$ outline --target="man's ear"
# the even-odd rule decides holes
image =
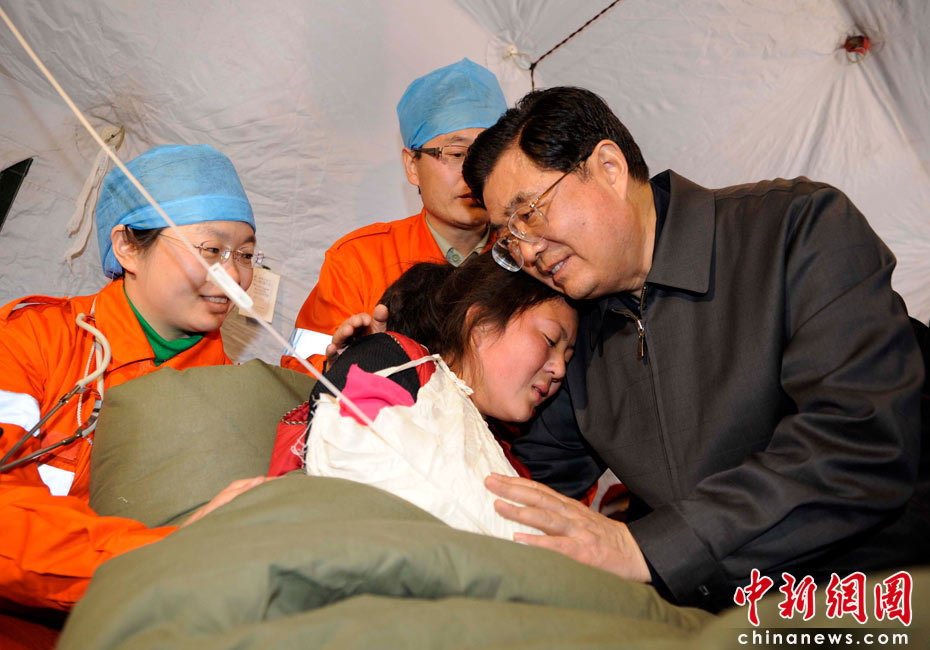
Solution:
[[[413,185],[419,188],[420,184],[417,166],[414,152],[407,148],[402,149],[402,157],[404,168],[408,181]]]
[[[598,175],[622,197],[626,196],[629,183],[629,170],[625,156],[617,144],[611,140],[602,140],[596,146],[588,161],[594,161],[593,174]]]
[[[128,239],[125,225],[117,225],[111,231],[110,235],[112,248],[114,255],[126,273],[136,274],[138,259],[140,252]]]

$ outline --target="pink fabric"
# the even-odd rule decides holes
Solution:
[[[343,394],[353,401],[369,419],[374,420],[381,409],[387,406],[412,406],[415,402],[408,392],[389,378],[366,372],[356,365],[352,365],[349,370]],[[302,467],[300,456],[294,453],[293,448],[303,437],[309,415],[309,403],[305,402],[284,416],[278,426],[268,475],[274,477]],[[358,423],[363,424],[358,417],[341,404],[340,415],[353,417]],[[435,366],[431,363],[424,366]]]
[[[389,378],[365,371],[353,363],[349,370],[343,394],[351,400],[369,419],[374,420],[382,408],[390,406],[414,406],[414,401],[412,397],[406,390]],[[340,404],[340,415],[353,417],[359,424],[364,424],[359,417],[347,408],[344,404]]]

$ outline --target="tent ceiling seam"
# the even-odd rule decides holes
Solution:
[[[535,84],[534,71],[538,64],[545,58],[570,40],[603,15],[622,0],[613,0],[611,3],[573,32],[530,64],[529,68],[531,80],[531,88],[535,91]]]

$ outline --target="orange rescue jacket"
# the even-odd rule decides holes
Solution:
[[[150,529],[135,520],[97,516],[89,507],[90,440],[80,440],[38,460],[0,475],[0,598],[29,606],[68,609],[82,596],[96,567],[111,557],[159,539],[176,530],[172,527]],[[86,320],[103,332],[112,346],[112,359],[105,374],[105,390],[155,370],[154,354],[124,292],[122,280],[116,280],[95,295],[70,298],[32,296],[17,300],[0,309],[0,426],[5,431],[0,439],[0,457],[10,449],[77,381],[95,368],[93,360],[88,364],[94,338],[74,323],[80,312],[94,315]],[[78,405],[80,401],[82,425],[89,419],[96,396],[95,382],[82,394],[77,395],[44,424],[38,438],[31,438],[13,457],[18,458],[73,434],[78,426]],[[219,331],[206,334],[198,344],[162,364],[179,370],[196,366],[229,364]]]
[[[339,239],[326,253],[317,284],[311,292],[299,312],[291,338],[292,345],[318,369],[322,371],[325,348],[336,329],[349,317],[358,313],[371,313],[388,286],[410,267],[419,262],[446,262],[445,257],[428,228],[424,210],[417,215],[387,223],[375,223],[356,230]],[[281,366],[305,372],[294,357],[285,355],[281,360]]]

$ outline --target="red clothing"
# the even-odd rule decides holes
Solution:
[[[81,440],[0,476],[0,598],[30,606],[69,609],[83,594],[94,570],[108,558],[162,538],[176,529],[172,527],[150,529],[135,520],[97,516],[88,506],[91,443]],[[75,317],[82,312],[95,317],[86,320],[103,332],[112,347],[112,358],[105,376],[105,389],[156,370],[154,354],[125,295],[122,280],[114,281],[96,295],[71,298],[26,297],[0,308],[0,424],[5,432],[0,439],[0,457],[85,374],[94,338],[75,324]],[[44,425],[38,438],[31,438],[13,457],[18,458],[73,434],[78,425],[77,414],[80,401],[82,425],[88,421],[97,391],[88,389],[82,396],[75,396]],[[208,333],[198,344],[162,364],[179,370],[197,366],[229,364],[219,331]],[[65,496],[53,496],[40,473],[40,464],[46,481]],[[67,472],[75,473],[69,489]]]
[[[317,284],[308,296],[297,317],[291,341],[295,348],[321,371],[323,365],[325,348],[329,338],[348,317],[358,313],[371,313],[388,286],[410,267],[419,262],[446,262],[445,257],[428,228],[424,210],[417,215],[387,223],[376,223],[356,230],[339,239],[326,253]],[[281,366],[305,372],[294,357],[284,356],[281,360]]]

